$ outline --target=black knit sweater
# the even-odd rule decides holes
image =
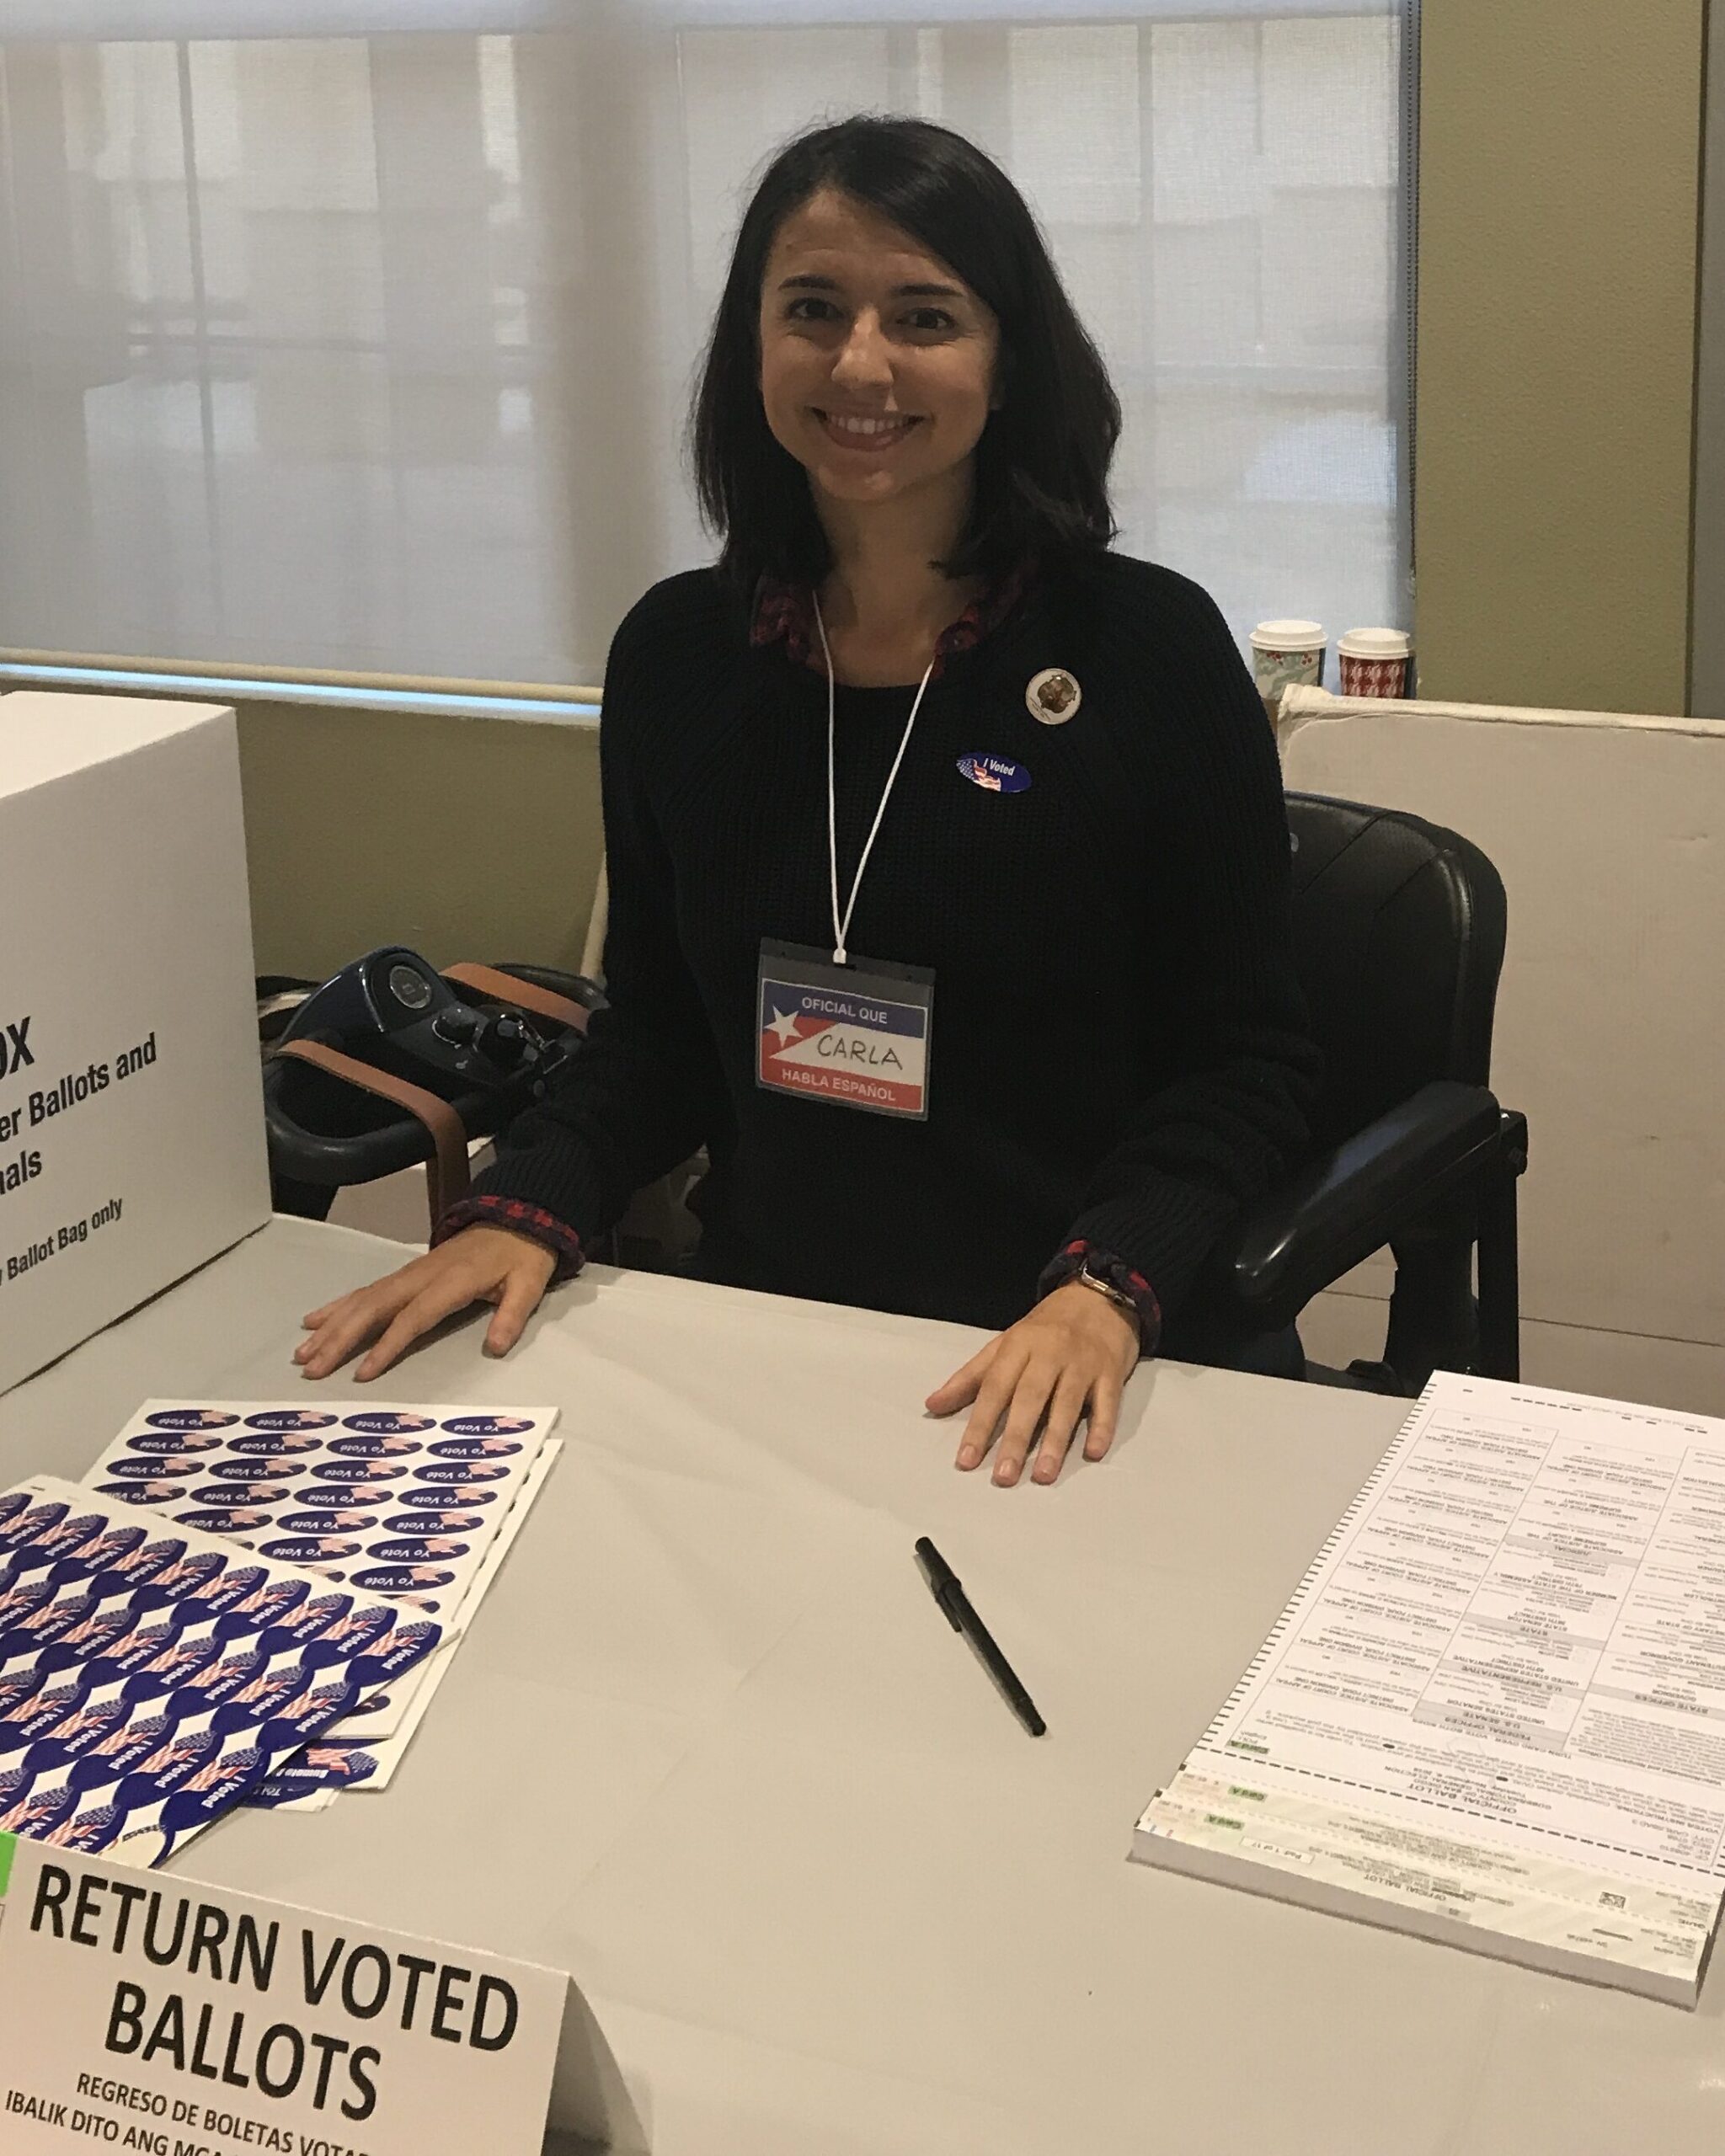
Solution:
[[[606,674],[601,763],[611,905],[604,966],[611,1002],[560,1090],[512,1127],[480,1189],[547,1209],[588,1243],[617,1220],[634,1191],[708,1147],[713,1167],[698,1196],[703,1276],[743,1286],[1000,1328],[1023,1314],[1052,1256],[1082,1239],[1146,1275],[1166,1315],[1179,1311],[1217,1235],[1300,1152],[1317,1068],[1289,953],[1289,840],[1276,759],[1261,703],[1215,606],[1197,586],[1166,569],[1113,554],[1042,581],[975,648],[952,655],[930,686],[862,883],[848,942],[852,953],[934,969],[928,1119],[886,1118],[757,1086],[756,970],[763,937],[830,950],[825,678],[777,647],[751,648],[748,611],[708,570],[676,577],[649,591],[618,630]],[[848,888],[908,712],[911,689],[839,689],[837,788],[840,891]],[[1026,707],[1031,677],[1057,666],[1077,680],[1082,705],[1067,724],[1045,727]],[[975,753],[1012,759],[1030,774],[1025,791],[982,791],[958,766]]]

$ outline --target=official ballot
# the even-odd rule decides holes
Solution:
[[[0,1392],[263,1224],[269,1209],[246,866],[233,713],[210,705],[30,691],[0,696],[0,883],[5,895],[4,949],[0,953]]]
[[[1132,1855],[1145,1862],[1691,2007],[1696,2003],[1725,1889],[1725,1422],[1439,1373],[1330,1536],[1226,1703],[1137,1824]]]

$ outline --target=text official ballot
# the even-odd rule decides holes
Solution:
[[[1333,1532],[1223,1709],[1139,1821],[1132,1854],[1139,1860],[1687,2005],[1696,2003],[1725,1890],[1725,1422],[1439,1373]]]

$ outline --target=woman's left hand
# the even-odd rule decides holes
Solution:
[[[1033,1480],[1048,1484],[1056,1478],[1080,1419],[1088,1418],[1083,1456],[1094,1461],[1105,1455],[1114,1437],[1123,1388],[1140,1353],[1138,1325],[1107,1297],[1079,1283],[1070,1282],[1047,1295],[1030,1313],[991,1342],[928,1398],[926,1406],[937,1417],[972,1407],[956,1458],[961,1470],[979,1465],[1000,1433],[993,1478],[999,1486],[1016,1483],[1040,1428]]]

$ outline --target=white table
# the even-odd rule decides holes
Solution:
[[[374,1388],[390,1399],[561,1404],[568,1449],[392,1789],[309,1817],[239,1812],[199,1842],[176,1867],[186,1875],[569,1968],[582,1984],[623,2065],[659,2156],[1599,2156],[1725,2147],[1725,1983],[1717,1974],[1694,2015],[1127,1864],[1133,1818],[1220,1703],[1400,1418],[1395,1402],[1170,1365],[1140,1374],[1111,1460],[1008,1492],[952,1469],[955,1436],[918,1405],[975,1338],[961,1330],[596,1272],[554,1296],[514,1356],[483,1361],[471,1328],[442,1339]],[[289,1390],[298,1312],[401,1258],[398,1245],[281,1220],[0,1402],[0,1486],[34,1470],[76,1476],[147,1394],[257,1396]],[[932,1602],[911,1554],[919,1532],[939,1542],[1049,1719],[1045,1739],[1028,1739]]]

